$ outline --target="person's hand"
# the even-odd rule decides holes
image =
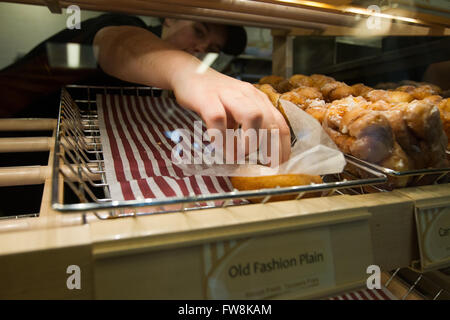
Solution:
[[[239,124],[244,132],[248,129],[255,129],[258,134],[260,129],[267,129],[269,134],[272,129],[279,129],[278,151],[279,155],[278,163],[286,161],[290,154],[290,133],[289,128],[282,115],[271,103],[265,94],[259,91],[252,85],[224,75],[210,68],[203,72],[197,72],[203,63],[193,56],[160,39],[147,30],[142,28],[131,26],[108,26],[97,32],[94,41],[94,46],[98,48],[96,57],[103,71],[124,81],[173,90],[178,103],[183,107],[193,110],[201,116],[208,129],[219,129],[225,138],[225,129],[236,129]],[[272,161],[271,143],[267,143],[268,155]],[[248,148],[247,142],[245,146],[246,153],[256,151]],[[258,139],[258,147],[262,139]]]
[[[193,110],[201,116],[208,129],[219,129],[225,138],[225,129],[235,129],[240,125],[243,131],[252,128],[259,132],[259,129],[267,129],[269,133],[273,129],[279,129],[278,153],[279,155],[278,164],[288,160],[291,151],[290,140],[290,130],[285,120],[281,114],[271,103],[265,94],[255,88],[252,84],[235,79],[222,74],[212,69],[208,69],[205,73],[187,72],[179,71],[177,75],[173,78],[172,85],[177,101],[181,106]],[[246,153],[256,151],[250,149],[246,140]],[[271,156],[270,145],[270,138],[267,138],[268,143],[269,157]],[[257,143],[261,143],[259,137]]]

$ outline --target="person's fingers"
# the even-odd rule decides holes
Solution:
[[[227,153],[226,137],[227,121],[227,114],[223,106],[218,97],[214,96],[214,97],[205,98],[202,102],[197,104],[198,112],[201,118],[202,118],[206,125],[208,134],[212,141],[215,145],[216,152],[220,151],[225,157]]]
[[[265,115],[263,127],[268,129],[268,133],[266,141],[267,145],[266,146],[267,153],[271,160],[270,165],[277,165],[288,160],[291,152],[290,137],[290,132],[289,127],[282,114],[273,106],[271,102],[265,94],[259,91],[255,94],[260,100],[260,107],[265,110],[264,113]],[[274,130],[278,130],[277,134],[278,138],[275,143],[272,147],[272,135],[276,134]]]
[[[258,102],[242,94],[238,94],[226,95],[220,95],[220,99],[227,111],[231,113],[232,117],[244,128],[253,128],[257,131],[261,126],[263,120],[264,113],[258,105]]]
[[[265,155],[271,159],[270,163],[276,164],[275,161],[279,164],[289,159],[291,150],[290,141],[290,130],[284,118],[281,114],[272,104],[266,95],[255,88],[251,84],[242,83],[241,90],[238,95],[227,95],[220,99],[224,105],[227,112],[231,113],[236,120],[241,124],[244,132],[249,129],[254,129],[258,137],[258,143],[254,146],[249,146],[249,140],[246,136],[245,144],[246,148],[246,153],[256,151],[256,149],[262,147]],[[272,145],[271,136],[275,133],[271,130],[278,130],[278,138],[273,147],[277,148],[277,153],[272,150]],[[260,135],[259,129],[263,129],[267,130],[265,135]],[[272,156],[278,158],[272,160]]]
[[[234,129],[234,130],[238,129],[239,125],[239,123],[237,123],[233,117],[230,112],[226,112],[227,116],[227,129]]]
[[[283,116],[277,109],[273,108],[274,117],[277,125],[276,126],[279,130],[279,155],[281,163],[285,162],[289,159],[291,151],[291,143],[290,130],[288,125],[286,121]]]
[[[249,133],[253,133],[253,137],[244,134],[244,154],[246,155],[257,150],[263,142],[267,151],[270,147],[270,130],[277,129],[279,137],[277,148],[280,163],[287,160],[290,154],[290,133],[288,125],[281,114],[272,104],[267,96],[250,84],[218,74],[212,73],[207,76],[194,78],[192,83],[174,89],[177,100],[181,105],[198,113],[204,121],[207,128],[219,130],[222,134],[222,149],[227,158],[236,160],[237,154],[236,149],[231,147],[231,141],[236,148],[236,139],[229,141],[229,146],[226,145],[227,138],[225,129],[237,129],[240,124],[243,131]],[[260,129],[266,129],[267,137],[264,141],[260,139]],[[256,145],[252,140],[256,134]],[[269,150],[268,156],[272,154]]]
[[[257,151],[259,146],[258,135],[259,130],[262,126],[264,115],[263,111],[257,105],[253,99],[250,99],[244,95],[238,94],[234,95],[229,95],[220,99],[229,113],[241,126],[242,139],[238,140],[239,146],[243,150],[244,156]]]
[[[220,100],[214,97],[206,100],[203,104],[206,106],[199,106],[199,113],[206,125],[207,129],[216,129],[224,133],[227,126],[227,114]]]

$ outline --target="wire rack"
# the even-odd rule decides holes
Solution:
[[[412,186],[436,184],[449,182],[450,174],[450,167],[442,168],[431,168],[402,171],[397,171],[362,160],[350,155],[347,155],[348,158],[364,166],[380,172],[386,175],[389,180],[389,184],[385,186],[388,189],[392,189],[396,186]],[[450,158],[450,151],[446,151],[447,158]]]
[[[295,200],[313,194],[317,196],[329,196],[337,194],[359,194],[369,192],[382,192],[386,190],[376,187],[387,181],[386,175],[361,164],[347,157],[347,169],[340,174],[322,176],[324,183],[282,188],[265,189],[250,191],[239,191],[235,190],[231,192],[166,198],[162,199],[148,199],[119,201],[111,198],[105,172],[105,164],[103,158],[96,104],[96,94],[101,93],[105,94],[138,95],[154,96],[160,89],[145,87],[112,87],[71,85],[62,89],[60,107],[55,144],[55,152],[52,183],[52,208],[63,213],[92,212],[100,219],[104,219],[179,211],[184,211],[246,204],[257,198],[263,203],[270,201],[273,197],[283,195],[292,195]],[[364,172],[364,178],[360,178],[355,172]],[[101,211],[107,214],[99,214]]]
[[[409,268],[397,268],[389,273],[390,277],[385,284],[385,288],[390,288],[393,281],[399,281],[404,289],[397,292],[399,300],[417,299],[430,300],[450,300],[450,270],[438,270],[430,272],[422,273]]]

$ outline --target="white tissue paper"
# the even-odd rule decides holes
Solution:
[[[313,117],[302,110],[294,104],[285,100],[280,100],[281,105],[297,138],[296,142],[292,148],[290,157],[287,161],[276,167],[270,167],[262,165],[246,163],[244,164],[195,164],[177,163],[176,165],[180,167],[186,175],[232,176],[261,176],[287,174],[300,174],[321,175],[339,173],[343,171],[346,162],[343,154],[323,129],[319,122]]]

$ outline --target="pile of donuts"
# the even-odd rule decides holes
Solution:
[[[397,90],[401,91],[407,88],[412,89],[410,88],[415,88],[424,86],[429,85],[435,88],[439,89],[439,95],[445,98],[449,98],[450,96],[450,90],[443,91],[439,88],[431,84],[424,82],[420,82],[408,80],[401,80],[403,81],[395,82],[385,82],[379,83],[374,86],[375,89],[392,90]]]
[[[360,83],[351,86],[324,75],[314,74],[309,76],[297,74],[288,79],[272,75],[261,78],[255,86],[267,95],[276,108],[280,108],[279,99],[288,100],[317,119],[342,152],[352,155],[360,159],[398,171],[402,171],[427,168],[443,168],[449,166],[446,151],[449,146],[450,134],[450,98],[444,98],[440,95],[441,89],[435,85],[419,83],[415,85],[404,85],[388,90],[375,89]]]

